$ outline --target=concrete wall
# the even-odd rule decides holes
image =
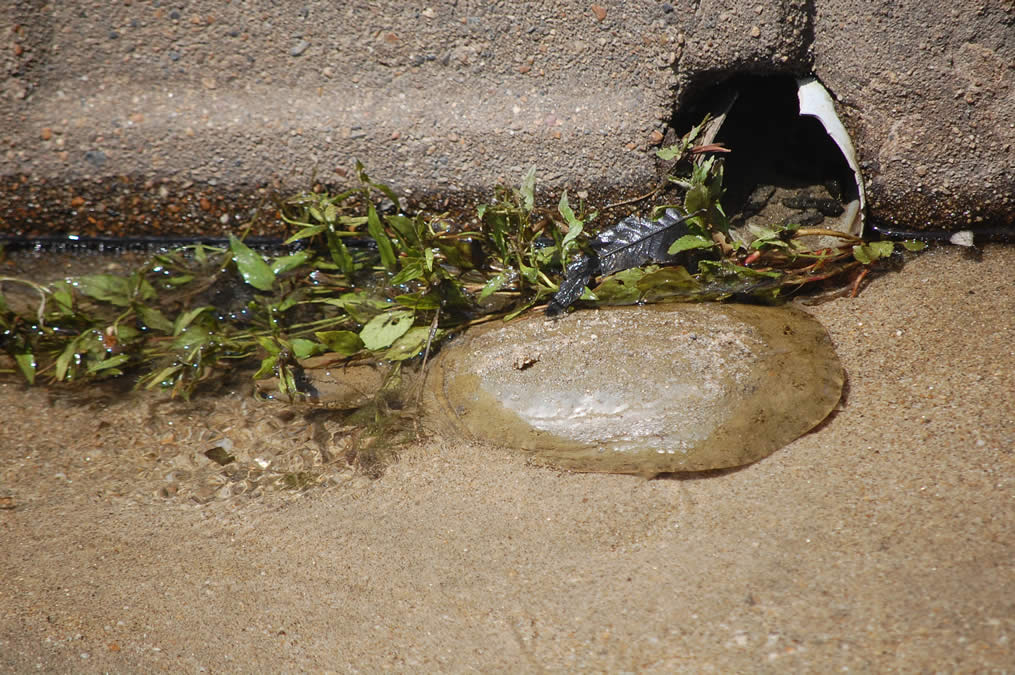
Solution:
[[[957,228],[1015,223],[1015,8],[999,0],[968,9],[922,0],[865,4],[836,0],[748,4],[727,2],[488,2],[272,2],[268,0],[9,2],[0,11],[0,233],[87,229],[115,234],[143,230],[193,232],[238,225],[273,191],[303,190],[315,180],[334,185],[349,183],[356,158],[377,178],[432,202],[516,180],[534,164],[542,187],[593,190],[605,195],[636,192],[657,180],[653,154],[678,103],[685,103],[712,83],[737,72],[817,74],[835,94],[863,161],[874,219],[906,227]]]

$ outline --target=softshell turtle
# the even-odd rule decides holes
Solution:
[[[435,364],[434,381],[438,403],[457,429],[489,443],[528,450],[535,462],[581,471],[652,475],[663,472],[696,471],[738,466],[760,460],[819,424],[839,402],[844,380],[843,370],[825,328],[798,308],[726,304],[667,304],[580,311],[556,320],[536,316],[478,328],[446,347]]]

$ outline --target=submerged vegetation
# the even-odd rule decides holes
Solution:
[[[233,235],[222,248],[197,244],[160,252],[126,275],[95,274],[47,282],[0,276],[0,348],[9,357],[0,369],[20,373],[27,382],[81,382],[127,374],[136,375],[140,386],[189,398],[197,386],[235,363],[259,363],[255,378],[276,377],[281,394],[293,401],[309,394],[301,363],[320,355],[347,362],[396,363],[428,356],[441,340],[476,323],[513,317],[549,303],[574,265],[597,254],[596,236],[605,233],[597,211],[563,193],[553,209],[536,205],[534,169],[529,171],[517,188],[499,187],[469,222],[456,222],[444,213],[406,213],[393,190],[374,181],[358,166],[359,188],[337,194],[308,192],[283,203],[280,212],[293,231],[282,255],[264,256]],[[892,241],[865,242],[840,232],[791,225],[752,230],[750,238],[733,234],[721,205],[723,161],[717,147],[697,145],[701,124],[673,146],[660,151],[660,157],[676,162],[669,180],[679,200],[657,207],[640,222],[657,234],[667,212],[684,227],[664,248],[671,260],[645,259],[636,267],[612,264],[586,274],[570,300],[584,306],[677,300],[751,299],[771,303],[808,286],[857,284],[868,269],[897,252]],[[808,242],[819,236],[839,242],[813,250]]]

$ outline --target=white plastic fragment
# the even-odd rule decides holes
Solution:
[[[949,239],[950,243],[954,245],[966,247],[973,247],[975,243],[974,238],[974,233],[969,230],[962,230],[951,235]]]
[[[866,209],[866,199],[863,180],[854,148],[848,133],[837,116],[831,96],[821,83],[814,76],[797,79],[800,116],[805,115],[815,117],[840,149],[845,159],[853,171],[859,198],[847,205],[844,213],[840,219],[840,230],[859,237],[863,234]]]

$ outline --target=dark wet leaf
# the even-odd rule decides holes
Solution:
[[[565,276],[547,309],[547,314],[554,315],[564,310],[576,301],[593,278],[600,275],[605,275],[655,262],[665,262],[673,259],[668,250],[681,237],[688,234],[686,222],[689,218],[699,215],[700,211],[685,216],[672,209],[667,209],[658,220],[648,220],[634,215],[626,218],[613,227],[600,233],[591,244],[592,254],[582,257],[567,266]]]
[[[599,272],[599,264],[598,257],[594,255],[582,256],[567,266],[564,280],[560,283],[559,287],[547,307],[546,313],[552,317],[564,311],[580,298],[592,280]]]
[[[221,466],[225,466],[235,461],[235,457],[227,452],[224,448],[217,446],[208,450],[204,453],[206,457]]]
[[[598,254],[600,274],[611,274],[617,271],[643,265],[652,262],[664,262],[670,259],[669,248],[677,239],[688,232],[684,221],[699,214],[694,212],[684,217],[673,209],[668,209],[660,219],[654,221],[632,216],[626,218],[613,227],[600,233],[592,243],[592,248]]]

